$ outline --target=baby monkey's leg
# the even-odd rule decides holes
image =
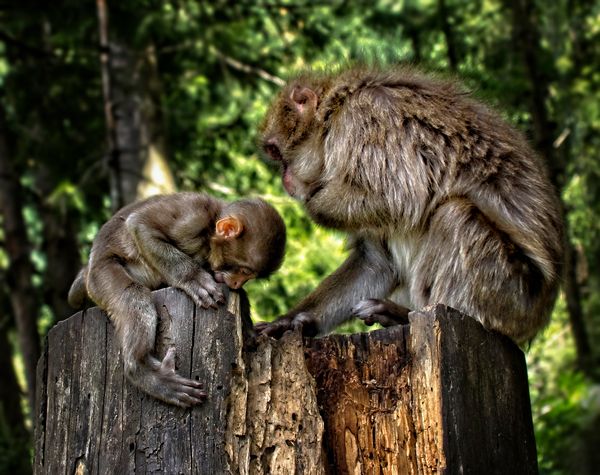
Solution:
[[[107,260],[99,270],[91,269],[88,281],[88,291],[97,303],[107,310],[115,325],[117,335],[120,341],[123,355],[125,374],[131,382],[145,392],[165,402],[182,407],[187,407],[201,403],[206,396],[200,382],[180,376],[175,371],[175,349],[170,347],[162,361],[151,355],[155,344],[158,315],[151,298],[151,290],[133,281],[119,262]]]

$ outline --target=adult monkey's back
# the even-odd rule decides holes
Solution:
[[[321,225],[350,232],[354,248],[345,263],[293,309],[273,323],[256,325],[258,330],[275,336],[292,327],[302,327],[306,334],[325,333],[353,315],[387,324],[405,320],[407,311],[432,303],[444,303],[478,319],[486,327],[500,332],[521,343],[530,339],[547,323],[558,290],[562,257],[562,225],[558,201],[543,165],[521,134],[483,105],[470,98],[455,84],[427,77],[408,69],[381,70],[353,68],[334,74],[308,73],[288,82],[272,105],[262,126],[262,146],[266,154],[282,164],[284,188],[302,202],[312,218]]]

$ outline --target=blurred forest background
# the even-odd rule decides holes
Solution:
[[[526,133],[546,161],[563,203],[570,244],[563,288],[550,326],[527,350],[533,411],[541,474],[597,473],[600,465],[600,265],[600,2],[582,0],[379,0],[368,1],[262,0],[252,1],[142,0],[52,1],[0,0],[0,349],[0,473],[28,473],[31,448],[29,443],[36,362],[48,327],[74,313],[66,304],[66,294],[98,228],[116,208],[143,195],[176,190],[203,190],[228,199],[250,194],[263,196],[279,208],[289,228],[288,253],[283,269],[268,281],[247,286],[256,319],[271,318],[285,311],[344,259],[343,236],[314,227],[300,206],[284,195],[277,169],[257,156],[256,130],[269,102],[288,75],[301,68],[331,68],[353,61],[389,63],[411,62],[427,70],[461,78],[474,95],[501,110],[507,119]]]

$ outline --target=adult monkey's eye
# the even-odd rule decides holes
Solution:
[[[283,158],[279,148],[276,144],[272,143],[266,143],[264,146],[264,150],[267,155],[273,160],[278,161],[282,161]]]

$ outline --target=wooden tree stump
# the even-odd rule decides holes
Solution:
[[[325,423],[324,444],[331,474],[422,474],[437,473],[464,474],[537,474],[537,463],[524,354],[507,338],[487,331],[475,320],[443,305],[437,305],[409,314],[410,325],[348,336],[336,335],[308,341],[307,363],[317,382],[319,407]]]
[[[316,403],[314,381],[306,369],[301,338],[291,333],[277,343],[263,337],[251,351],[244,350],[244,336],[250,324],[245,293],[230,293],[227,305],[216,310],[197,309],[184,293],[174,289],[165,289],[153,293],[160,318],[157,352],[161,359],[169,346],[176,346],[177,370],[182,374],[203,381],[209,395],[208,401],[200,406],[186,410],[165,404],[139,391],[124,378],[121,353],[110,322],[98,308],[89,309],[59,323],[49,332],[45,351],[38,365],[38,384],[34,471],[38,474],[108,474],[153,473],[178,474],[265,473],[322,473],[322,427]]]
[[[83,473],[268,474],[537,473],[525,364],[522,352],[509,340],[485,331],[477,322],[441,305],[412,313],[410,325],[349,336],[338,335],[302,341],[298,334],[288,333],[279,342],[263,336],[252,342],[245,293],[230,293],[227,305],[215,310],[197,309],[183,293],[169,288],[153,293],[160,317],[156,352],[161,357],[171,344],[177,348],[178,372],[203,381],[210,397],[203,405],[186,410],[166,405],[138,391],[124,379],[122,358],[109,321],[97,307],[81,312],[55,326],[49,333],[46,348],[38,366],[38,384],[35,443],[35,474]]]

